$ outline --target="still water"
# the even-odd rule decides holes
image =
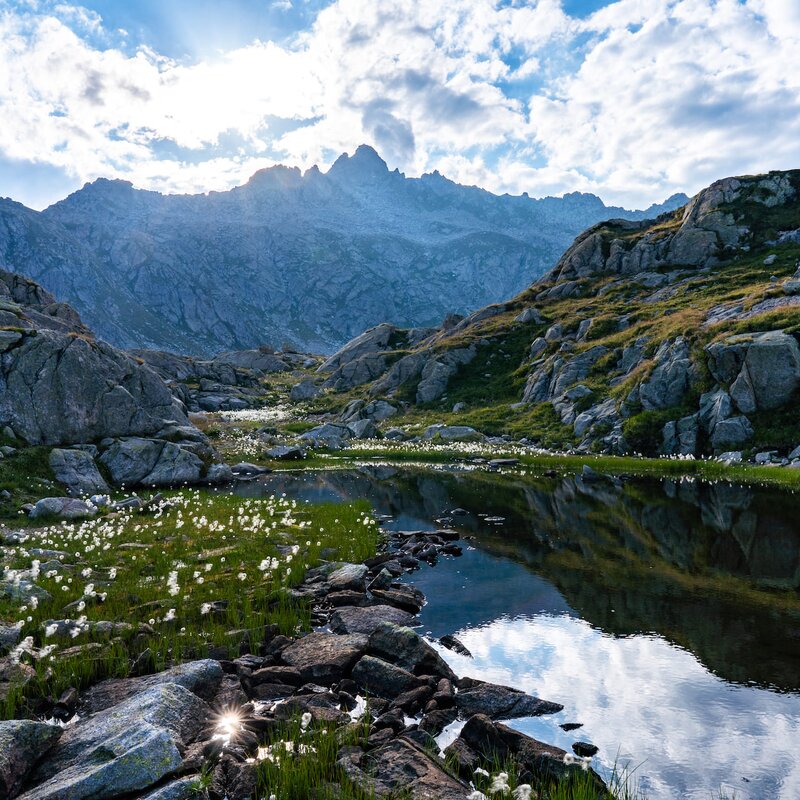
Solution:
[[[242,493],[283,492],[302,500],[369,499],[378,513],[392,516],[391,528],[410,530],[428,528],[449,509],[462,508],[468,513],[452,518],[469,544],[461,558],[448,558],[409,577],[429,598],[419,621],[432,638],[454,633],[472,653],[472,659],[441,650],[457,673],[511,685],[564,705],[564,712],[548,717],[515,720],[512,727],[568,750],[578,738],[598,745],[597,768],[603,773],[616,763],[628,767],[652,800],[708,800],[723,791],[740,800],[799,800],[800,786],[800,497],[774,490],[674,481],[585,482],[570,475],[554,478],[368,466],[357,470],[277,475],[242,488]],[[565,734],[560,723],[582,723],[580,730]]]

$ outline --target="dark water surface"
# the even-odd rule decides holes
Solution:
[[[461,558],[443,558],[435,568],[424,567],[409,578],[429,597],[421,616],[422,629],[435,637],[454,633],[473,653],[472,659],[441,651],[458,673],[512,685],[566,706],[560,715],[512,722],[517,729],[568,750],[577,738],[599,745],[598,768],[628,763],[652,800],[716,798],[721,787],[740,800],[799,800],[800,789],[800,497],[780,491],[676,481],[585,482],[571,477],[555,478],[371,466],[347,471],[282,474],[242,487],[242,494],[281,493],[304,500],[369,499],[378,513],[392,515],[394,529],[428,529],[448,508],[463,507],[469,514],[453,518],[470,545]],[[584,723],[581,729],[568,735],[558,726],[566,721]],[[503,522],[486,522],[486,515],[504,517]]]

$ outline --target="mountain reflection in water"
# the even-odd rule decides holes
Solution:
[[[572,477],[550,478],[366,466],[357,470],[273,475],[263,483],[241,486],[242,493],[282,492],[308,500],[369,499],[377,512],[391,515],[397,529],[427,528],[446,510],[458,507],[469,512],[453,519],[473,545],[461,559],[446,559],[409,577],[429,597],[420,622],[435,637],[454,632],[474,654],[471,660],[442,650],[457,672],[517,686],[565,705],[565,712],[552,717],[516,721],[514,727],[569,750],[572,741],[583,738],[599,745],[602,763],[630,762],[651,798],[708,798],[723,785],[740,800],[796,800],[800,795],[800,759],[795,748],[800,727],[800,530],[800,500],[789,493],[727,485],[669,481],[587,482]],[[573,720],[585,726],[568,735],[558,725]],[[486,523],[485,514],[505,517],[502,523]]]

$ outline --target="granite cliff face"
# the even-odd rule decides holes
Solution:
[[[574,193],[558,199],[498,196],[477,188],[460,186],[435,173],[414,180],[389,169],[375,151],[362,145],[353,156],[342,155],[327,173],[276,167],[257,172],[247,184],[230,191],[190,196],[168,196],[134,189],[128,182],[98,180],[39,214],[11,201],[0,201],[0,265],[24,273],[75,306],[97,333],[119,347],[147,347],[202,355],[288,341],[302,349],[329,353],[366,328],[384,321],[403,326],[438,325],[448,312],[464,313],[515,294],[553,265],[575,235],[592,223],[615,216],[637,219],[679,206],[687,198],[678,196],[644,213],[606,207],[596,196]]]
[[[156,372],[134,357],[96,339],[71,306],[61,303],[35,283],[16,274],[0,271],[0,435],[6,443],[55,447],[50,452],[50,464],[56,478],[74,495],[92,494],[109,488],[95,461],[102,465],[112,485],[170,485],[220,479],[222,467],[212,465],[217,457],[204,435],[189,422],[183,406]]]
[[[616,453],[689,455],[773,451],[767,458],[800,464],[800,419],[795,411],[800,388],[800,171],[718,180],[681,208],[648,221],[613,220],[596,225],[580,235],[550,272],[512,300],[491,306],[420,336],[383,326],[361,335],[322,365],[321,388],[349,393],[341,417],[350,422],[356,410],[353,392],[363,395],[362,405],[382,401],[407,410],[412,419],[470,425],[488,433],[515,434],[550,446]],[[394,416],[391,425],[402,424],[402,417]]]

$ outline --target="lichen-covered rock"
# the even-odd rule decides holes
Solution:
[[[33,767],[61,736],[62,729],[53,725],[27,720],[12,720],[8,721],[0,721],[0,797],[11,799],[16,797]]]
[[[186,446],[157,439],[146,439],[134,437],[116,440],[101,456],[100,460],[108,470],[113,482],[118,485],[148,485],[163,486],[198,482],[201,478],[203,470],[203,460]]]
[[[206,703],[184,687],[173,683],[166,683],[149,689],[117,705],[66,728],[60,740],[50,751],[47,758],[34,772],[25,792],[20,797],[25,800],[104,800],[143,790],[153,785],[166,776],[179,770],[182,764],[182,749],[206,727],[211,710]]]
[[[397,625],[387,621],[376,628],[369,638],[369,652],[379,657],[391,660],[394,664],[412,673],[434,675],[453,681],[457,678],[451,669],[431,645],[410,628]]]

